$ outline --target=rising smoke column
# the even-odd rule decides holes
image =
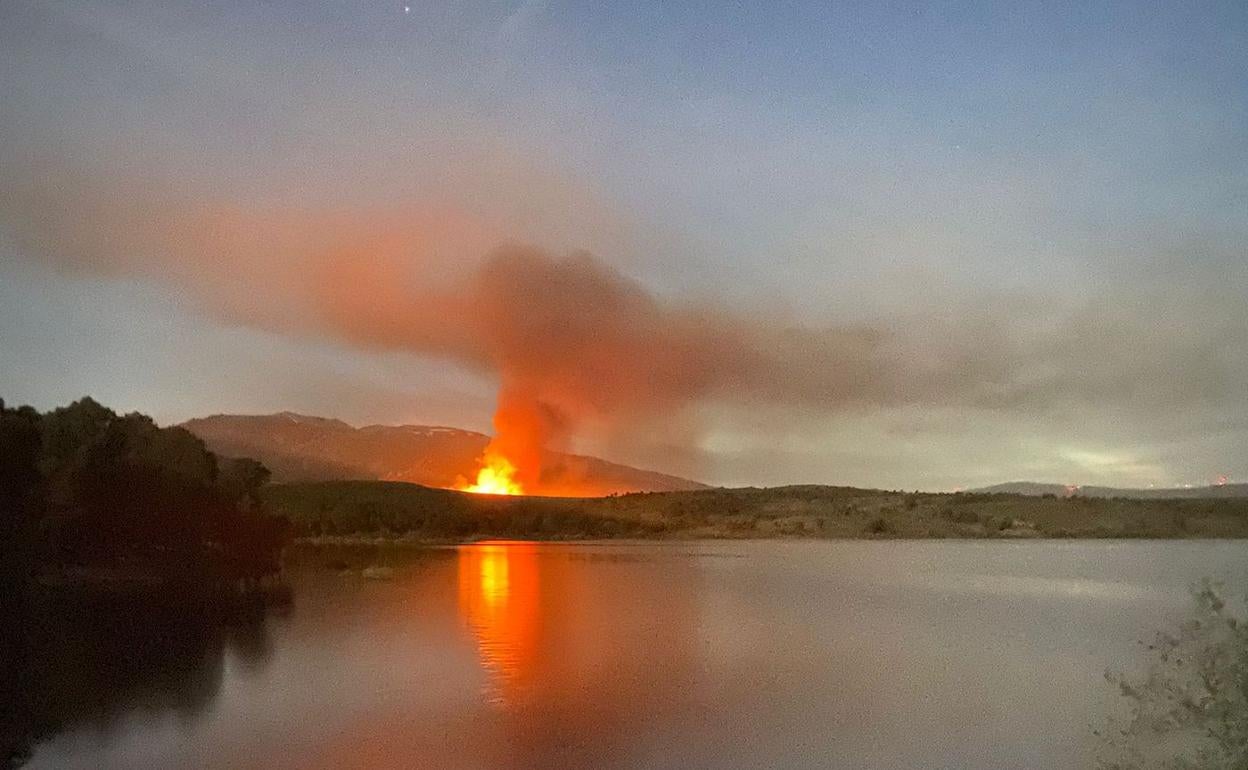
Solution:
[[[464,491],[493,494],[520,494],[542,490],[543,457],[546,450],[556,448],[556,438],[562,442],[568,431],[557,413],[544,405],[538,395],[506,382],[500,388],[493,423],[495,434],[480,458],[480,468],[471,480],[465,479],[456,487]]]

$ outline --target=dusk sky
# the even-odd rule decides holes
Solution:
[[[306,412],[359,424],[439,423],[489,432],[499,387],[550,406],[564,447],[719,484],[823,483],[942,490],[1020,479],[1140,487],[1248,479],[1248,3],[684,3],[260,2],[5,2],[0,5],[0,398],[48,409],[88,394],[119,410],[143,410],[165,424],[214,413]]]

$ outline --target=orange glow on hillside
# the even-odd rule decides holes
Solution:
[[[541,486],[543,451],[551,435],[551,418],[547,411],[531,397],[504,388],[499,395],[499,401],[493,420],[496,434],[485,448],[474,483],[464,482],[455,486],[458,490],[476,493],[499,495],[513,495],[532,494]]]
[[[459,491],[492,495],[533,495],[547,497],[597,497],[621,490],[609,483],[596,483],[588,459],[559,453],[566,448],[560,441],[566,434],[558,413],[524,390],[505,387],[499,393],[497,408],[493,418],[495,432],[478,459],[476,468],[458,478],[452,488]]]
[[[475,483],[458,485],[457,489],[472,493],[502,495],[520,495],[525,493],[523,487],[515,478],[517,471],[513,463],[497,452],[487,449],[482,466],[478,472]]]

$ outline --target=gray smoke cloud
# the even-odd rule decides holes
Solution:
[[[151,184],[60,165],[7,163],[1,189],[3,226],[28,258],[95,274],[124,275],[165,285],[203,311],[225,321],[299,337],[336,340],[362,349],[401,351],[444,359],[499,380],[501,419],[524,428],[523,452],[538,444],[560,449],[584,430],[629,443],[630,434],[667,423],[683,443],[697,442],[696,407],[709,403],[761,404],[801,412],[858,412],[877,408],[948,407],[1039,415],[1091,409],[1138,415],[1214,411],[1246,402],[1248,322],[1243,302],[1227,289],[1204,286],[1157,292],[1108,291],[1088,301],[1046,306],[1045,298],[991,299],[977,306],[924,308],[858,324],[816,327],[721,303],[662,298],[589,253],[555,254],[517,243],[449,207],[421,205],[333,210],[231,205],[227,202],[154,190]]]

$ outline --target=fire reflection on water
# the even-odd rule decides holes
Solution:
[[[696,704],[697,646],[696,571],[692,559],[668,559],[650,552],[641,557],[626,546],[580,546],[496,541],[458,547],[456,563],[459,617],[471,640],[485,676],[484,701],[499,715],[498,733],[484,750],[500,752],[482,765],[536,770],[551,767],[613,767],[637,750],[640,740],[671,723]]]
[[[533,673],[540,632],[538,559],[535,544],[522,542],[485,542],[460,548],[458,556],[458,595],[460,612],[474,634],[482,661],[489,675],[487,698],[498,707],[511,704],[526,686]]]

